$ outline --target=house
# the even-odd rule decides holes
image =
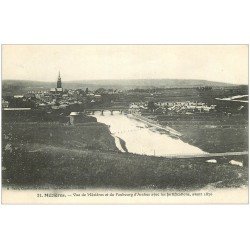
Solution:
[[[15,99],[20,98],[24,98],[24,95],[14,95],[14,98],[17,98]]]
[[[95,94],[94,97],[96,100],[100,100],[102,96],[98,94]]]
[[[139,112],[140,108],[139,106],[135,104],[131,104],[129,108],[129,110],[131,113],[135,113]]]

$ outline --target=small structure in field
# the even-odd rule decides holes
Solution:
[[[70,124],[73,125],[76,123],[80,122],[81,118],[80,112],[71,112],[69,116],[70,120]]]
[[[80,123],[93,122],[97,122],[97,119],[94,117],[88,116],[80,112],[71,112],[69,116],[70,120],[71,121],[69,121],[71,125],[79,124]]]

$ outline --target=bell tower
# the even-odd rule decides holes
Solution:
[[[57,88],[62,88],[62,84],[60,74],[60,70],[59,73],[57,83]]]

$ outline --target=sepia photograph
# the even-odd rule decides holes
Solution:
[[[120,0],[33,1],[1,0],[0,5],[0,36],[1,40],[0,57],[1,70],[0,155],[1,160],[0,173],[1,186],[0,197],[0,249],[37,250],[52,249],[151,250],[165,249],[178,250],[249,249],[250,216],[249,209],[249,39],[249,1],[243,0],[222,1],[174,0],[150,0],[146,1]]]
[[[2,204],[248,204],[248,149],[248,45],[77,45],[7,45],[2,46]]]

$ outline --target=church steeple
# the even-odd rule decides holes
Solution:
[[[57,83],[57,88],[62,88],[62,84],[61,80],[60,71],[59,72]]]

